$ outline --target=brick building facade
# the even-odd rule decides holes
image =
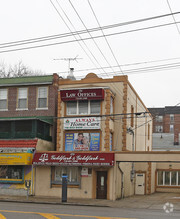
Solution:
[[[31,76],[15,78],[1,78],[0,83],[0,158],[0,186],[1,188],[0,193],[5,194],[26,195],[25,184],[26,180],[31,180],[32,184],[33,184],[34,174],[33,172],[32,163],[33,154],[35,150],[43,150],[47,151],[55,149],[56,141],[56,125],[57,103],[58,86],[59,76],[56,74],[53,75],[43,76]],[[31,192],[33,195],[33,185],[31,185]]]
[[[180,134],[180,107],[178,106],[172,107],[174,106],[167,106],[163,108],[148,108],[151,113],[153,117],[153,147],[155,148],[168,149],[172,150],[173,149],[178,149],[180,142],[179,136]]]

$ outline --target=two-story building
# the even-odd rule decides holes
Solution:
[[[34,157],[33,164],[36,168],[36,173],[35,194],[39,196],[48,196],[61,197],[62,175],[68,174],[68,198],[95,198],[115,200],[123,196],[129,196],[135,194],[135,177],[144,177],[143,193],[148,194],[153,192],[150,187],[155,180],[151,173],[151,164],[135,164],[131,162],[122,163],[118,158],[118,153],[125,151],[152,151],[152,143],[151,139],[152,133],[152,119],[148,110],[128,80],[128,76],[114,76],[113,78],[103,79],[90,72],[83,80],[59,79],[57,121],[57,142],[56,151],[46,152],[37,152]]]
[[[0,81],[0,194],[5,194],[26,195],[25,180],[31,180],[32,185],[31,188],[31,194],[33,194],[33,178],[34,174],[32,164],[33,153],[37,150],[42,150],[49,151],[55,150],[56,140],[56,122],[55,118],[57,113],[57,104],[58,84],[59,76],[56,74],[53,75],[43,76],[31,76],[15,78],[1,78]]]

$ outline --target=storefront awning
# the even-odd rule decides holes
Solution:
[[[0,140],[0,148],[36,148],[37,142],[39,140],[35,139],[32,139],[34,140]]]
[[[0,156],[0,165],[31,165],[32,163],[33,154],[31,153],[1,153]]]
[[[73,153],[68,153],[50,152],[36,152],[33,159],[33,165],[56,166],[114,166],[114,153],[93,153],[89,152],[83,153],[85,152]]]

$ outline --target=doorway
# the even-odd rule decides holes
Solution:
[[[135,194],[140,195],[144,195],[145,193],[145,173],[136,173],[136,179],[135,190]]]
[[[96,192],[96,198],[99,199],[107,199],[107,171],[97,171],[97,177]]]

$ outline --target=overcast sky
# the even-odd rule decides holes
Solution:
[[[174,22],[180,22],[180,0],[91,0],[18,0],[14,1],[10,0],[0,1],[0,24],[1,30],[0,43],[0,62],[9,65],[13,65],[21,61],[27,66],[35,70],[40,70],[46,74],[58,73],[61,77],[66,77],[68,70],[68,61],[55,59],[73,58],[78,57],[77,61],[71,61],[71,67],[76,68],[74,73],[77,78],[84,77],[88,72],[93,72],[104,78],[115,75],[127,74],[131,83],[147,107],[155,107],[174,106],[180,102],[180,24]],[[13,47],[3,47],[11,45],[6,43],[63,34],[66,33],[66,37],[20,45]],[[23,50],[16,50],[22,48],[33,47],[48,44],[55,44],[55,45]],[[140,22],[139,19],[152,18],[148,20]],[[125,22],[138,21],[130,25]],[[82,31],[89,29],[89,34],[86,30],[82,35]],[[77,31],[81,31],[81,35],[77,35]],[[8,50],[15,50],[17,51],[2,52]],[[98,31],[91,31],[96,27]],[[172,17],[171,12],[176,13]],[[103,28],[103,33],[99,26],[99,25]],[[96,37],[93,42],[92,37]],[[102,36],[107,34],[106,38]],[[158,18],[155,16],[163,16]]]

